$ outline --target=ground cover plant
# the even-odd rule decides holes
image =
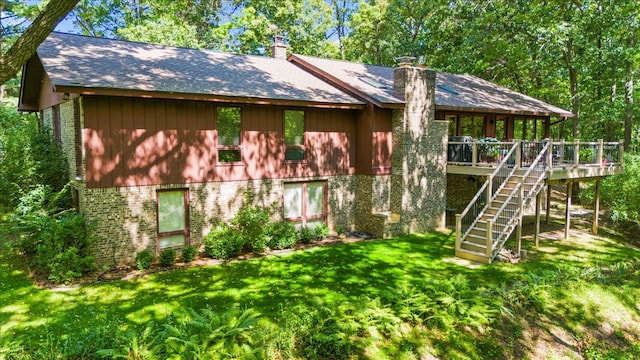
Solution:
[[[36,289],[25,275],[20,260],[3,246],[0,265],[0,358],[115,358],[126,355],[132,358],[197,358],[208,351],[220,358],[418,358],[430,355],[449,358],[541,358],[570,356],[588,358],[633,358],[639,356],[640,317],[636,300],[640,295],[638,251],[615,239],[589,237],[543,243],[538,250],[528,247],[532,258],[517,265],[495,264],[472,269],[449,260],[453,251],[453,238],[448,232],[400,237],[396,239],[358,242],[207,266],[150,274],[134,280],[94,284],[60,290]],[[553,341],[553,336],[560,337],[570,346]]]

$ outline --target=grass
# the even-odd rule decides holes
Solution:
[[[356,347],[359,358],[416,358],[427,353],[452,358],[510,358],[548,356],[562,357],[568,354],[590,354],[588,358],[626,358],[622,354],[640,355],[640,349],[636,344],[640,330],[640,287],[637,265],[620,266],[639,257],[640,251],[628,247],[619,239],[588,237],[573,238],[567,241],[542,241],[538,250],[525,243],[531,258],[517,265],[497,263],[473,269],[448,260],[453,254],[453,236],[447,232],[405,236],[397,239],[358,242],[227,263],[223,265],[198,267],[148,275],[129,281],[118,281],[54,290],[36,288],[26,276],[21,261],[6,248],[4,238],[0,242],[0,357],[27,353],[44,343],[52,348],[43,350],[43,358],[59,352],[91,356],[95,348],[112,346],[114,333],[141,332],[150,321],[161,323],[178,317],[189,309],[210,309],[219,314],[234,306],[253,309],[261,314],[261,331],[279,334],[268,343],[270,356],[320,357],[298,347],[288,352],[281,350],[305,339],[296,338],[295,327],[318,326],[334,335],[344,331],[345,322],[377,322],[375,326],[358,330],[340,343]],[[408,299],[433,290],[434,301],[430,306],[440,306],[444,318],[411,321],[401,314]],[[489,293],[505,303],[482,302],[491,316],[487,323],[470,328],[464,320],[464,310],[473,309],[473,302]],[[453,281],[463,282],[462,290],[448,299],[444,293]],[[387,319],[394,327],[378,334],[371,328],[382,327],[380,319]],[[360,311],[363,306],[379,312],[374,315]],[[314,338],[311,346],[318,351],[318,340]],[[82,345],[88,349],[89,353],[82,353]]]

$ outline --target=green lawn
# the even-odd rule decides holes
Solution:
[[[633,331],[638,330],[640,288],[637,263],[626,263],[637,258],[640,253],[617,240],[590,237],[542,242],[540,249],[529,249],[531,258],[517,265],[497,263],[474,268],[459,265],[450,260],[453,253],[453,235],[446,233],[435,233],[388,240],[367,241],[323,247],[213,266],[195,267],[146,275],[135,279],[94,284],[59,290],[38,289],[27,278],[20,260],[0,243],[0,357],[29,357],[31,350],[44,343],[51,348],[41,353],[43,358],[59,352],[85,355],[115,342],[113,333],[140,332],[150,320],[159,323],[182,316],[188,309],[210,308],[220,314],[235,305],[262,313],[259,328],[273,336],[262,356],[313,357],[315,353],[301,351],[295,329],[282,329],[293,326],[292,313],[300,319],[306,314],[329,314],[346,318],[377,299],[382,299],[380,307],[402,321],[394,325],[402,331],[389,330],[376,338],[376,333],[356,331],[341,343],[353,342],[355,357],[386,358],[418,358],[426,353],[455,358],[517,357],[548,353],[562,358],[562,347],[539,349],[546,346],[526,340],[530,333],[557,334],[556,327],[575,338],[586,350],[601,351],[592,355],[640,354],[640,348],[633,345]],[[436,293],[457,282],[466,282],[468,289],[452,295],[458,303],[449,304],[444,299],[438,306],[450,315],[437,321],[427,317],[415,320],[401,314],[406,298],[415,298],[417,289],[436,288]],[[503,305],[487,300],[479,300],[491,316],[485,324],[466,326],[463,302],[472,301],[474,296],[499,298]],[[608,347],[599,346],[608,337],[593,335],[612,327],[616,342]],[[306,325],[316,324],[317,318]]]

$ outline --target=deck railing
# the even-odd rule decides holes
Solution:
[[[462,212],[456,215],[456,250],[468,234],[469,230],[473,227],[480,214],[490,203],[495,194],[504,183],[513,173],[517,168],[516,164],[520,163],[520,142],[514,142],[511,147],[504,155],[498,167],[491,173],[473,198]]]
[[[605,142],[601,140],[590,142],[578,140],[574,141],[552,141],[552,148],[549,153],[550,158],[549,163],[554,167],[610,166],[622,163],[623,145],[622,141],[618,142]],[[468,141],[457,141],[448,143],[448,165],[456,165],[478,167],[495,167],[499,165],[515,142],[486,142],[475,140]],[[545,141],[539,142],[522,141],[519,167],[529,167],[544,145]]]

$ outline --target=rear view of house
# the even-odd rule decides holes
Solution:
[[[479,211],[465,212],[458,223],[457,255],[489,262],[521,218],[522,210],[512,213],[505,224],[494,224],[495,212],[511,201],[525,203],[551,181],[572,181],[579,178],[599,178],[617,173],[619,167],[603,166],[602,158],[621,158],[619,145],[600,144],[595,163],[586,168],[565,160],[578,149],[538,142],[549,137],[551,120],[574,116],[570,112],[473,76],[436,72],[401,58],[398,69],[293,54],[285,59],[286,49],[279,41],[274,44],[273,57],[250,56],[105,39],[53,32],[24,67],[19,106],[22,111],[40,112],[40,118],[67,154],[77,209],[96,224],[95,256],[105,266],[131,261],[138,250],[202,244],[204,236],[219,223],[233,217],[239,208],[249,203],[274,207],[274,220],[284,219],[306,227],[323,221],[333,230],[340,228],[366,232],[381,238],[444,227],[447,193],[463,194],[464,204]],[[514,186],[510,193],[499,189],[520,181],[536,165],[536,185],[524,201]],[[483,198],[476,194],[477,187],[467,189],[463,186],[469,176],[495,183]],[[549,165],[572,165],[555,171]],[[495,236],[482,237],[495,227]],[[486,138],[500,144],[486,143],[477,139]],[[476,232],[481,239],[468,243]],[[505,172],[505,176],[493,177],[496,171]]]
[[[96,224],[95,254],[99,263],[110,265],[131,261],[137,251],[147,248],[155,250],[187,244],[200,245],[205,235],[218,223],[229,218],[247,202],[274,207],[276,216],[305,226],[324,221],[332,228],[355,229],[386,237],[398,232],[423,231],[442,225],[444,209],[446,125],[433,122],[434,102],[419,100],[426,111],[415,114],[413,127],[421,132],[412,136],[427,138],[427,128],[437,141],[430,161],[406,165],[413,159],[391,150],[401,136],[408,154],[417,150],[405,135],[391,131],[395,122],[405,121],[403,106],[379,108],[284,59],[231,54],[53,33],[24,67],[19,108],[23,111],[39,111],[42,123],[48,126],[68,157],[77,208]],[[420,81],[433,92],[433,72],[407,67],[402,76],[412,81]],[[410,196],[420,186],[423,204],[412,203]],[[396,160],[406,168],[396,175],[394,171]],[[405,173],[414,173],[411,185]],[[421,188],[428,178],[429,190]]]

